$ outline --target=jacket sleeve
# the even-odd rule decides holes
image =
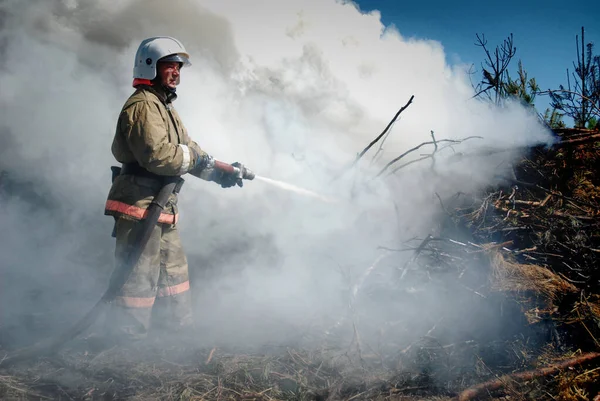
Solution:
[[[194,153],[200,157],[203,157],[208,156],[208,153],[201,148],[198,143],[192,140],[189,136],[186,128],[184,126],[183,129],[183,134],[182,143],[184,144],[193,150],[192,154]]]
[[[188,172],[192,175],[207,181],[214,181],[218,175],[213,165],[202,168],[198,168],[192,169]],[[183,143],[187,145],[191,149],[193,149],[192,154],[194,153],[200,157],[210,157],[210,155],[205,151],[194,141],[189,137],[187,130],[184,126],[183,129]]]
[[[126,140],[132,153],[140,165],[153,173],[161,175],[184,175],[194,163],[192,153],[187,145],[179,145],[169,141],[168,128],[157,104],[147,101],[142,101],[134,104],[124,111],[127,119]]]

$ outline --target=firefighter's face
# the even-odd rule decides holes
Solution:
[[[180,83],[180,72],[181,64],[178,62],[159,62],[157,65],[157,71],[163,85],[173,89]]]

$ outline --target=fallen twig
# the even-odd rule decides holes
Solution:
[[[597,205],[596,205],[580,200],[563,195],[555,191],[550,190],[543,187],[539,185],[525,182],[511,178],[502,176],[496,176],[494,177],[506,180],[518,185],[523,185],[521,186],[536,188],[554,196],[582,205],[594,208],[597,208]]]
[[[414,252],[413,256],[405,263],[402,269],[402,272],[399,278],[401,280],[403,279],[407,272],[409,268],[416,260],[425,247],[429,244],[429,242],[433,240],[433,237],[430,235],[424,239]]]
[[[207,366],[210,363],[213,357],[216,350],[216,347],[214,347],[210,352],[208,357],[205,363]]]
[[[457,401],[466,401],[474,399],[483,393],[500,389],[505,386],[508,381],[528,381],[540,377],[548,376],[556,373],[563,369],[590,362],[600,358],[600,353],[595,352],[589,353],[546,367],[502,376],[496,379],[476,385],[465,390],[458,395]]]
[[[596,133],[594,134],[588,134],[577,138],[569,139],[564,139],[559,142],[554,146],[559,146],[565,144],[579,144],[594,140],[600,139],[600,133]]]

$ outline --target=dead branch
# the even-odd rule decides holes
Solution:
[[[578,128],[558,127],[560,128],[552,128],[552,131],[556,134],[560,136],[567,135],[568,137],[581,136],[582,136],[599,132],[598,131],[598,129],[593,129],[595,130],[590,129]]]
[[[546,367],[502,376],[496,379],[473,386],[461,392],[457,398],[458,401],[468,401],[476,398],[485,392],[498,390],[505,386],[509,381],[529,381],[541,377],[552,375],[559,372],[560,370],[572,367],[593,361],[600,358],[600,353],[592,352]]]
[[[446,242],[458,245],[465,247],[467,247],[470,245],[476,248],[481,248],[481,246],[472,243],[468,243],[468,244],[454,240],[450,238],[427,236],[423,242],[427,241],[428,242],[426,243],[435,241]],[[420,246],[418,249],[423,247]]]
[[[589,141],[594,141],[600,139],[600,133],[596,133],[594,134],[589,134],[583,135],[577,138],[568,139],[564,139],[562,140],[557,144],[555,146],[565,145],[566,144],[580,144],[585,143]]]
[[[415,159],[400,165],[401,166],[398,166],[387,175],[392,175],[396,173],[399,170],[410,165],[418,162],[423,160],[431,158],[431,155],[426,155],[416,159]]]
[[[541,201],[530,201],[514,199],[515,200],[510,200],[506,199],[508,200],[498,201],[508,205],[514,205],[516,204],[534,206],[543,206]]]
[[[435,195],[437,198],[443,211],[449,216],[453,216],[452,215],[445,206],[440,196],[436,191],[435,194]]]
[[[431,155],[432,163],[431,167],[432,169],[433,170],[435,166],[435,158],[434,156],[435,154],[438,150],[438,144],[435,137],[434,132],[435,131],[431,130],[431,134],[432,140],[434,146],[434,150]]]
[[[443,142],[447,143],[458,144],[470,139],[478,138],[479,139],[484,139],[479,136],[470,136],[465,138],[457,140],[446,139],[436,140],[424,142],[408,150],[392,160],[385,165],[384,168],[374,177],[379,177],[392,165],[400,160],[407,155],[427,145],[435,145],[437,151],[437,144]],[[432,156],[428,155],[418,160],[426,158],[430,158]]]
[[[210,363],[213,357],[216,350],[216,347],[213,347],[210,352],[205,363],[207,366]]]
[[[373,165],[377,160],[379,155],[380,156],[381,155],[384,149],[384,147],[383,147],[387,139],[390,136],[391,132],[391,128],[386,134],[381,141],[377,150],[371,160],[370,165]]]
[[[554,196],[576,203],[596,209],[598,205],[596,205],[580,200],[563,195],[555,191],[547,189],[539,185],[525,182],[512,178],[499,176],[495,176],[495,177],[509,181],[515,184],[520,185],[527,187],[536,188]]]
[[[395,249],[397,248],[391,248],[383,246],[378,246],[377,249],[392,252],[402,252],[413,251],[418,248],[411,247],[409,248]]]
[[[410,266],[414,263],[421,253],[433,238],[431,235],[428,235],[421,243],[414,252],[413,256],[405,263],[402,269],[402,272],[399,279],[402,280],[406,274]]]
[[[369,149],[373,146],[386,134],[402,112],[411,104],[414,98],[414,95],[412,95],[408,102],[401,108],[398,111],[383,131],[362,150],[348,168],[344,168],[341,172],[334,176],[331,181],[334,181],[341,177],[344,173],[354,168]],[[374,158],[378,155],[376,154]]]
[[[376,144],[386,133],[394,123],[402,112],[411,104],[414,98],[414,95],[412,95],[408,102],[400,109],[398,111],[382,132],[362,151],[358,155],[352,166],[353,168],[358,162],[370,148]]]
[[[507,215],[513,215],[518,217],[527,218],[532,217],[532,214],[526,212],[521,210],[518,210],[499,205],[500,204],[493,204],[496,209],[507,213]],[[593,221],[597,220],[597,217],[589,216],[575,215],[559,211],[552,211],[549,215],[563,218],[567,218],[583,220],[588,220]],[[511,201],[504,201],[508,203],[511,203]]]
[[[554,216],[569,218],[583,220],[597,221],[597,217],[593,216],[589,216],[575,215],[559,211],[553,211],[552,214]]]

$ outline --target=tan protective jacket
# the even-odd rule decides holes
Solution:
[[[152,173],[165,176],[179,176],[187,173],[196,162],[194,153],[189,149],[193,147],[197,155],[207,155],[197,143],[191,140],[178,114],[171,104],[177,95],[165,92],[162,88],[143,85],[136,90],[125,103],[119,116],[116,131],[112,145],[112,152],[116,160],[121,163],[130,163],[135,162]],[[115,179],[109,192],[104,214],[136,220],[144,219],[149,205],[162,186],[160,181],[153,178],[130,175],[119,175]],[[161,223],[176,224],[178,216],[177,196],[173,194],[159,219]]]

